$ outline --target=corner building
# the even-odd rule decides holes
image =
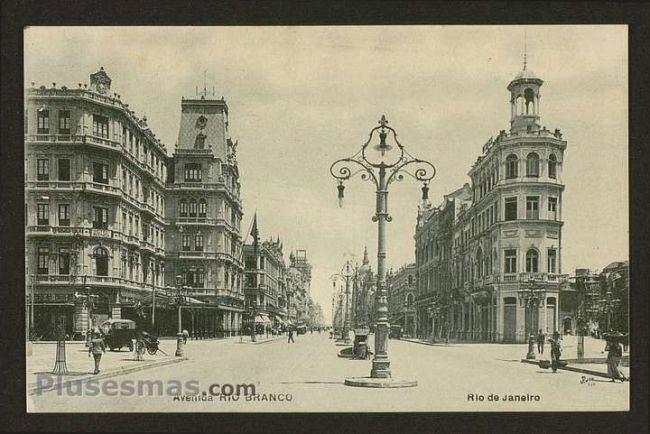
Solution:
[[[103,68],[90,76],[90,85],[78,83],[78,88],[33,86],[25,90],[25,167],[26,303],[32,338],[53,339],[55,327],[61,326],[70,337],[81,338],[91,326],[111,317],[140,320],[136,311],[139,300],[151,295],[154,288],[162,288],[164,280],[166,155],[164,147],[148,127],[145,118],[139,119],[118,94],[111,92],[111,79]]]
[[[183,327],[195,335],[208,336],[228,336],[238,333],[241,329],[244,296],[243,289],[243,271],[241,226],[242,208],[238,167],[236,157],[236,145],[228,135],[228,107],[224,99],[208,99],[205,92],[200,98],[182,98],[180,127],[178,141],[169,164],[170,170],[168,179],[166,208],[168,227],[166,234],[166,285],[173,287],[180,285],[187,287],[188,303],[183,309]]]
[[[450,250],[423,241],[428,237],[449,239],[448,234],[426,231],[428,215],[439,215],[440,209],[420,213],[416,238],[416,258],[434,257],[442,270],[450,270],[441,276],[438,285],[443,293],[435,301],[446,300],[443,307],[444,321],[429,321],[418,317],[418,325],[432,323],[438,337],[444,332],[454,339],[494,342],[525,342],[527,333],[541,329],[548,333],[558,330],[559,292],[566,283],[566,276],[561,274],[562,223],[562,171],[566,144],[559,129],[551,131],[540,125],[540,89],[543,81],[525,67],[509,84],[511,112],[510,131],[501,130],[495,139],[490,138],[469,173],[472,182],[467,198],[456,195]],[[418,316],[437,310],[429,309],[422,282],[429,264],[418,259]],[[525,307],[525,290],[544,291],[545,295],[539,306],[532,309]]]

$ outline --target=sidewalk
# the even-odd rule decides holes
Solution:
[[[403,341],[441,348],[447,347],[452,348],[475,348],[477,353],[482,356],[492,357],[501,361],[518,361],[538,365],[539,360],[550,360],[550,343],[545,345],[543,354],[537,354],[537,346],[535,343],[535,360],[525,360],[529,344],[512,344],[490,343],[471,341],[460,341],[450,340],[447,345],[444,340],[437,340],[435,344],[428,340],[411,338],[402,338]],[[562,348],[562,359],[568,361],[568,366],[561,369],[609,378],[607,374],[606,355],[603,351],[605,347],[605,341],[589,337],[585,337],[584,359],[580,361],[577,360],[577,350],[578,336],[564,336],[561,342]],[[629,351],[623,353],[623,359],[621,370],[625,376],[629,378]]]
[[[88,355],[88,349],[83,342],[76,342],[66,343],[66,359],[67,375],[57,375],[51,374],[56,360],[56,343],[39,343],[32,346],[32,355],[27,356],[26,363],[26,381],[29,395],[44,389],[44,375],[56,377],[57,387],[63,387],[69,382],[75,380],[85,381],[92,378],[101,379],[180,362],[188,358],[175,357],[176,343],[171,340],[162,340],[159,347],[166,355],[159,351],[153,356],[145,353],[142,361],[134,361],[134,353],[127,350],[113,352],[108,349],[102,357],[100,368],[101,372],[97,375],[93,375],[94,367],[94,358]]]
[[[242,336],[240,340],[240,336],[230,338],[238,343],[245,344],[260,344],[277,340],[282,339],[287,339],[287,335],[269,335],[268,339],[265,335],[257,335],[255,343],[252,341],[250,336]]]

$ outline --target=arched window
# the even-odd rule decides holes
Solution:
[[[108,276],[108,254],[107,250],[101,247],[99,247],[94,250],[94,254],[93,254],[95,262],[96,270],[96,276]]]
[[[534,273],[538,272],[539,266],[538,268],[539,260],[538,253],[535,249],[530,249],[526,254],[526,272],[530,272]]]
[[[539,177],[539,157],[537,153],[532,152],[527,156],[526,169],[526,176],[531,177]]]
[[[551,178],[555,179],[557,175],[557,160],[554,154],[549,155],[548,164],[548,177]]]
[[[182,199],[179,204],[179,216],[182,217],[186,217],[187,215],[187,203],[185,199]]]
[[[205,200],[206,199],[201,199],[200,198],[198,207],[199,205],[198,211],[199,217],[206,217],[207,211],[207,204]]]
[[[516,155],[512,154],[506,158],[506,178],[509,179],[516,178],[518,175],[518,159]]]
[[[528,88],[524,90],[525,106],[525,114],[528,115],[534,115],[535,113],[535,94],[533,90],[529,88]]]
[[[410,307],[414,304],[413,303],[414,297],[412,293],[409,293],[407,296],[407,306]]]
[[[195,199],[191,199],[189,202],[189,216],[192,217],[196,217],[197,215],[197,204]]]

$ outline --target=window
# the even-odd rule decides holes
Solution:
[[[187,215],[187,203],[184,199],[180,201],[179,206],[179,216],[182,217],[186,217]]]
[[[506,179],[510,179],[515,178],[518,176],[518,159],[516,155],[512,154],[506,158]]]
[[[96,276],[108,276],[108,253],[106,249],[100,247],[100,248],[95,249],[94,254],[95,263],[96,269]]]
[[[551,220],[557,220],[557,198],[553,197],[549,197],[548,200],[548,219]]]
[[[506,198],[505,201],[505,219],[506,221],[515,220],[517,219],[517,198]]]
[[[554,154],[549,155],[548,166],[548,177],[554,179],[556,178],[557,174],[557,160]]]
[[[104,184],[108,184],[108,165],[100,163],[93,162],[93,182],[98,183]]]
[[[505,264],[504,265],[504,273],[517,273],[517,268],[516,261],[517,263],[516,254],[517,254],[516,249],[507,249],[504,253]]]
[[[47,204],[37,204],[37,225],[41,226],[45,226],[49,225],[49,205]]]
[[[130,214],[128,219],[129,223],[129,229],[128,227],[129,236],[132,236],[133,234],[133,216],[131,215]]]
[[[94,207],[94,212],[93,229],[108,229],[108,209],[101,207]]]
[[[548,273],[556,273],[557,257],[557,251],[554,249],[548,249],[547,254],[548,263],[547,266]]]
[[[48,269],[49,251],[48,247],[38,247],[37,270],[37,274],[48,274]]]
[[[60,110],[59,113],[59,134],[70,134],[70,111],[66,110]]]
[[[61,181],[70,181],[71,177],[70,170],[70,160],[68,159],[59,159],[58,162],[58,180]]]
[[[93,135],[97,137],[104,138],[109,138],[108,127],[109,122],[107,117],[99,115],[93,115]]]
[[[201,182],[201,164],[197,163],[189,163],[185,165],[185,182]]]
[[[58,258],[59,265],[59,275],[70,275],[70,253],[68,248],[59,248],[59,260]]]
[[[196,149],[204,149],[205,141],[206,136],[204,134],[200,133],[196,136],[194,147]]]
[[[199,234],[195,235],[195,251],[203,251],[203,235]]]
[[[202,199],[199,201],[198,208],[199,206],[198,211],[199,217],[206,217],[207,211],[207,204],[205,200],[203,199]]]
[[[190,199],[189,204],[189,216],[192,217],[196,217],[197,215],[197,205],[196,200],[192,199]]]
[[[535,152],[528,154],[526,164],[526,176],[531,177],[539,177],[539,157]]]
[[[45,181],[49,180],[49,160],[47,159],[38,159],[37,162],[37,180],[41,181]]]
[[[58,220],[59,226],[69,226],[70,224],[70,214],[69,216],[70,205],[68,204],[60,204],[58,210]]]
[[[183,251],[187,251],[191,250],[191,236],[189,235],[183,235],[182,238],[182,249]]]
[[[535,220],[539,219],[539,196],[530,196],[526,198],[526,218]]]
[[[534,273],[538,272],[538,254],[536,250],[532,249],[531,249],[527,252],[526,257],[526,272],[530,272]]]
[[[49,110],[37,110],[37,134],[49,134]]]

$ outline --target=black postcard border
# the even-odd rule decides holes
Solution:
[[[0,190],[2,194],[2,215],[0,222],[3,249],[0,253],[0,328],[2,351],[0,370],[0,412],[3,430],[57,432],[99,431],[126,432],[138,431],[283,432],[464,432],[646,432],[648,428],[648,284],[650,280],[647,269],[648,214],[650,201],[648,143],[649,132],[648,78],[649,74],[650,8],[644,3],[588,2],[467,2],[383,1],[227,1],[121,0],[98,2],[61,0],[10,0],[1,2],[2,20],[1,80],[2,116],[0,151]],[[632,345],[631,411],[627,413],[471,413],[293,413],[271,414],[262,413],[126,414],[25,414],[24,289],[24,234],[22,230],[24,211],[22,108],[23,104],[23,27],[34,25],[387,25],[394,24],[489,24],[510,25],[533,24],[629,24],[629,87],[630,261]],[[609,204],[593,204],[606,209]]]

